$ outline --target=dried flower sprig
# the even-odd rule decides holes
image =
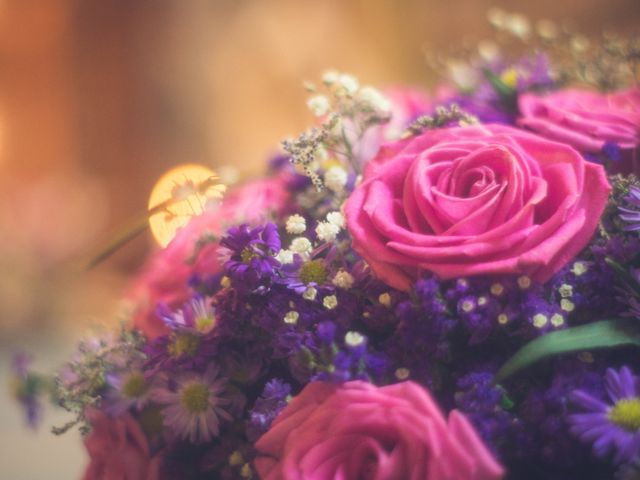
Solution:
[[[425,115],[418,118],[407,128],[402,137],[405,138],[419,134],[425,130],[441,128],[448,125],[455,124],[462,126],[473,125],[479,123],[478,118],[464,111],[455,103],[448,107],[437,107],[433,116]]]
[[[292,140],[282,141],[283,148],[291,157],[291,162],[302,167],[305,175],[309,176],[316,189],[320,191],[326,186],[320,174],[320,166],[317,161],[324,155],[329,155],[344,166],[348,170],[359,174],[361,167],[359,159],[355,158],[354,148],[369,128],[388,122],[391,117],[391,104],[379,90],[368,86],[361,87],[357,79],[350,75],[333,71],[324,72],[321,88],[308,82],[304,86],[312,96],[308,99],[307,105],[315,116],[323,120],[320,126],[311,128]]]
[[[61,426],[52,428],[52,432],[56,435],[61,435],[78,424],[82,434],[87,434],[90,428],[85,417],[85,408],[99,406],[103,391],[106,385],[106,377],[107,373],[128,367],[131,363],[145,358],[141,348],[145,343],[144,335],[135,330],[129,330],[123,323],[117,338],[103,338],[93,341],[80,343],[75,359],[68,363],[60,374],[54,378],[54,397],[58,405],[69,412],[75,414],[75,418]]]

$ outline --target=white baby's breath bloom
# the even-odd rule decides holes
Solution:
[[[353,76],[348,74],[340,74],[338,81],[341,87],[349,94],[353,94],[357,91],[359,87],[359,83],[357,79]]]
[[[345,219],[342,213],[337,211],[333,211],[335,212],[329,212],[326,216],[327,221],[341,229],[345,227]]]
[[[358,332],[354,331],[350,331],[345,334],[345,343],[350,346],[355,347],[360,345],[364,343],[365,339],[363,335]]]
[[[531,25],[528,18],[521,14],[516,13],[508,15],[505,27],[512,34],[517,37],[521,39],[526,39],[530,35],[531,31]]]
[[[320,222],[317,226],[315,230],[319,240],[323,241],[328,242],[334,241],[340,231],[340,228],[333,224],[328,222]]]
[[[283,321],[288,324],[296,324],[299,318],[299,313],[296,311],[290,311],[285,314]]]
[[[289,250],[295,253],[302,254],[309,253],[312,249],[312,244],[308,238],[304,237],[297,237],[292,240]]]
[[[337,82],[340,76],[340,75],[337,71],[333,70],[328,70],[324,72],[323,71],[322,79],[323,83],[327,85],[331,85]]]
[[[317,289],[313,287],[308,287],[303,293],[302,295],[304,299],[312,301],[316,299],[317,293]]]
[[[285,227],[287,232],[291,234],[295,234],[297,235],[303,233],[306,229],[306,222],[305,218],[298,214],[295,214],[288,217],[286,223]]]
[[[293,252],[289,250],[281,249],[278,253],[275,258],[282,264],[285,265],[293,263],[294,258],[293,257]]]
[[[353,276],[349,272],[342,270],[337,272],[332,281],[333,285],[339,288],[345,289],[349,289],[353,286],[354,280]]]
[[[380,91],[375,88],[368,86],[366,86],[359,90],[358,95],[358,99],[369,106],[372,109],[377,111],[388,112],[391,110],[391,103]]]
[[[337,166],[333,166],[326,171],[324,175],[324,183],[327,188],[337,193],[343,191],[346,185],[348,180],[348,176],[347,172],[343,167]]]
[[[387,292],[380,294],[378,299],[379,303],[380,303],[388,308],[391,304],[391,295]]]
[[[326,114],[330,109],[330,103],[328,98],[324,95],[316,95],[308,99],[307,104],[308,107],[315,116],[320,117]]]
[[[406,380],[410,375],[410,370],[406,368],[402,367],[396,369],[395,374],[396,379],[401,380]]]
[[[329,310],[335,308],[338,304],[337,297],[334,295],[329,295],[331,296],[326,296],[323,300],[323,306]]]

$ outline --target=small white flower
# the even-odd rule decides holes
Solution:
[[[363,102],[367,104],[371,109],[378,111],[385,112],[389,112],[391,109],[391,102],[378,90],[374,88],[369,86],[364,86],[358,93],[358,99]]]
[[[345,227],[346,222],[344,217],[342,213],[337,211],[333,211],[335,212],[329,212],[326,216],[327,221],[341,229]]]
[[[342,167],[338,166],[333,166],[326,171],[324,175],[324,183],[327,188],[337,193],[342,192],[347,183],[348,179],[348,175],[346,170]]]
[[[299,318],[299,313],[296,311],[290,311],[285,314],[283,321],[288,324],[296,324]]]
[[[285,265],[293,263],[294,258],[293,257],[293,252],[289,250],[281,249],[275,257],[282,265]]]
[[[353,347],[359,346],[365,342],[365,337],[361,334],[358,332],[352,331],[350,331],[345,334],[345,343],[350,346]]]
[[[378,299],[379,303],[387,307],[391,306],[391,295],[387,292],[380,294]]]
[[[565,321],[564,317],[560,314],[557,313],[553,314],[550,320],[551,324],[555,327],[559,327],[563,325]]]
[[[406,380],[410,375],[410,370],[407,368],[402,367],[397,369],[396,368],[395,375],[396,379],[401,380]]]
[[[579,261],[578,261],[573,264],[571,271],[575,276],[580,276],[587,272],[588,270],[588,266],[585,262]]]
[[[337,71],[333,70],[328,70],[323,73],[322,78],[323,83],[327,85],[331,85],[337,82],[340,76],[340,75]]]
[[[308,238],[304,237],[297,237],[292,240],[289,250],[295,253],[302,254],[309,253],[312,249],[312,245]]]
[[[341,86],[348,94],[352,94],[356,92],[359,87],[359,83],[357,79],[353,76],[348,74],[340,74],[338,81]]]
[[[565,283],[561,285],[558,289],[559,292],[562,298],[567,298],[572,296],[573,294],[573,286]]]
[[[295,214],[288,217],[285,227],[287,232],[291,234],[295,234],[298,235],[302,233],[306,230],[306,222],[305,218],[298,214]]]
[[[332,281],[333,285],[339,288],[345,289],[349,289],[353,286],[354,280],[353,276],[349,272],[342,270],[337,272]]]
[[[328,222],[320,222],[317,226],[315,230],[319,240],[323,241],[328,242],[334,241],[340,231],[340,228],[333,224]]]
[[[317,289],[313,287],[308,287],[304,292],[302,295],[304,299],[312,301],[316,299],[317,293]]]
[[[329,100],[326,96],[322,95],[315,95],[307,100],[307,106],[315,116],[320,117],[326,114],[330,109],[330,104]]]
[[[519,277],[518,276],[517,282],[518,286],[523,290],[525,290],[531,287],[531,280],[529,276],[524,275]]]
[[[564,298],[562,300],[561,298],[560,306],[562,310],[567,312],[571,312],[575,309],[575,305],[571,300]]]
[[[323,306],[328,309],[330,310],[334,308],[338,305],[337,297],[334,295],[329,295],[331,296],[326,296],[323,300]]]
[[[532,320],[533,326],[537,328],[542,328],[547,325],[547,324],[549,320],[547,316],[541,313],[535,314]]]

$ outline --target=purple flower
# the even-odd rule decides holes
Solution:
[[[623,366],[620,371],[608,369],[605,375],[605,386],[610,402],[605,402],[582,390],[573,391],[571,398],[575,404],[589,413],[570,414],[571,432],[580,438],[583,442],[592,444],[595,455],[599,457],[604,457],[613,451],[615,463],[625,463],[636,457],[640,452],[640,392],[638,388],[638,380],[627,366]]]
[[[625,199],[629,207],[619,207],[620,212],[620,218],[628,224],[624,229],[628,231],[640,231],[640,188],[634,185],[630,185],[629,194]]]
[[[182,329],[185,330],[191,330],[199,334],[208,334],[216,327],[217,319],[215,310],[211,304],[211,300],[200,295],[196,295],[181,308],[173,312],[169,310],[165,304],[160,304],[157,309],[157,314],[170,329],[175,330]]]
[[[227,259],[224,265],[225,271],[233,281],[236,288],[254,290],[271,280],[280,264],[274,256],[282,248],[276,225],[272,223],[268,223],[263,226],[258,226],[252,229],[246,224],[230,228],[220,244],[226,250],[225,255]]]
[[[291,393],[291,386],[279,379],[273,379],[266,384],[262,394],[256,401],[253,408],[250,413],[250,417],[249,424],[247,428],[247,434],[250,440],[254,441],[269,429],[273,421],[284,407],[287,405],[288,399]]]
[[[111,415],[117,416],[122,414],[134,407],[137,411],[141,411],[149,402],[156,382],[154,377],[150,378],[146,378],[143,371],[136,369],[126,371],[107,374],[106,378],[108,384],[112,387],[105,396],[106,410]]]
[[[175,388],[170,388],[170,382],[163,388],[156,389],[153,394],[154,400],[165,406],[162,410],[165,425],[178,437],[196,444],[210,441],[219,435],[221,420],[233,420],[227,409],[231,402],[224,395],[227,383],[225,379],[218,377],[218,368],[210,366],[203,375],[187,374],[177,378]]]
[[[39,423],[41,417],[42,405],[40,401],[39,395],[45,386],[41,378],[30,371],[30,365],[33,360],[32,356],[23,352],[15,354],[12,359],[12,371],[14,378],[14,395],[24,409],[28,425],[35,429]]]

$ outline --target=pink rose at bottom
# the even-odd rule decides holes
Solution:
[[[151,457],[147,440],[138,423],[128,414],[113,418],[98,410],[90,410],[87,415],[93,428],[85,441],[85,446],[90,457],[90,462],[84,473],[83,480],[158,480],[160,476],[161,457],[158,455]]]
[[[255,467],[263,480],[460,480],[490,480],[502,478],[504,471],[488,450],[464,415],[455,410],[451,412],[447,421],[431,396],[424,388],[412,381],[379,387],[358,380],[341,385],[319,382],[308,384],[277,417],[270,430],[259,439],[256,446],[260,456],[255,460]]]

